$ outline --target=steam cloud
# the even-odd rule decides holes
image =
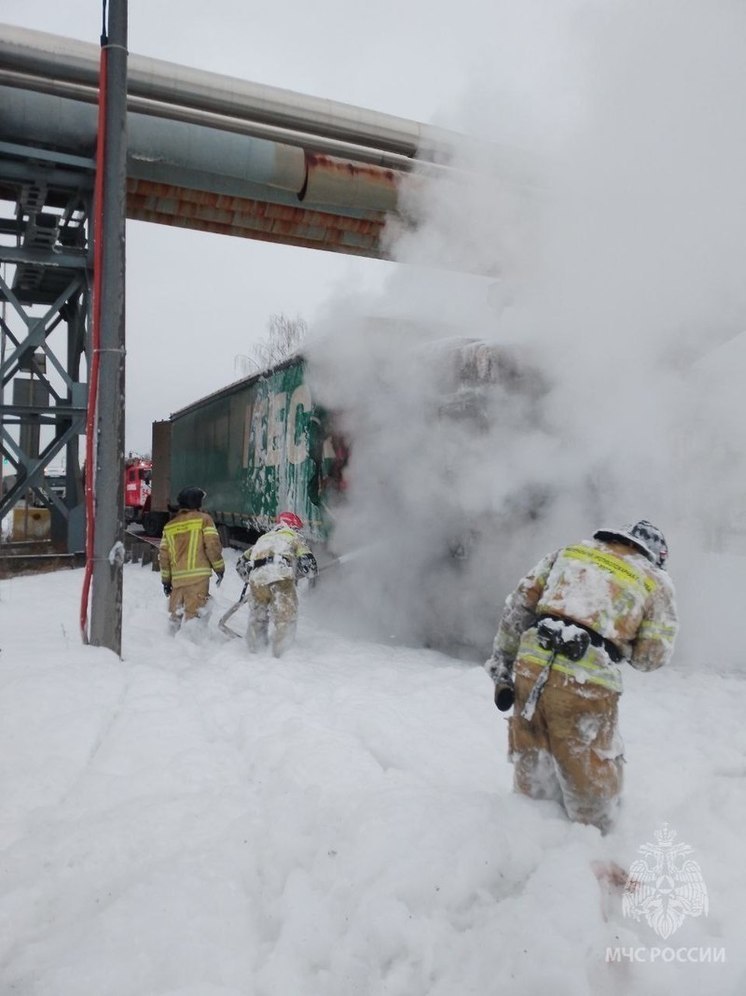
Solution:
[[[706,550],[737,551],[746,489],[738,366],[743,367],[746,305],[746,139],[741,110],[746,91],[746,8],[733,0],[629,0],[625,2],[496,4],[494,61],[440,123],[480,138],[454,149],[450,180],[415,177],[403,197],[415,226],[391,226],[391,254],[402,263],[380,297],[334,300],[311,345],[312,372],[325,405],[340,412],[353,446],[347,500],[335,509],[334,545],[339,552],[366,548],[328,587],[330,601],[346,619],[398,640],[464,647],[475,659],[487,654],[506,592],[545,552],[590,534],[601,525],[650,518],[667,534],[683,623],[681,659],[722,650],[700,641],[686,618],[717,620],[726,610],[721,591],[701,592]],[[458,344],[464,338],[489,343],[509,364],[492,385],[458,385],[453,364],[487,364],[486,352]]]

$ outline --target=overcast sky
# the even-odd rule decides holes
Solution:
[[[180,0],[179,4],[129,0],[129,51],[422,121],[446,120],[481,62],[489,59],[491,22],[495,6],[487,0],[464,0],[458,7],[419,0],[381,0],[373,5],[351,5],[341,0],[248,4],[240,0]],[[127,229],[127,448],[141,452],[150,448],[150,423],[235,379],[241,368],[236,358],[264,336],[271,313],[300,314],[310,322],[339,286],[378,287],[393,264],[129,221]],[[3,0],[0,21],[98,43],[101,24],[100,0]],[[189,343],[188,363],[176,358],[178,348]],[[203,352],[194,363],[195,347]]]

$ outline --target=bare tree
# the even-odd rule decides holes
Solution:
[[[280,313],[271,315],[268,322],[268,330],[266,339],[253,347],[251,357],[261,369],[271,368],[289,358],[299,351],[306,337],[308,330],[307,322],[300,316],[290,318],[284,314]]]

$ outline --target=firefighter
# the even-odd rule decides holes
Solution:
[[[160,547],[159,558],[163,590],[169,601],[168,605],[172,633],[179,630],[181,623],[197,618],[207,618],[210,574],[215,571],[218,587],[223,579],[225,568],[218,531],[211,516],[200,510],[207,494],[200,487],[186,487],[177,496],[178,511],[164,528]]]
[[[617,705],[622,690],[621,663],[627,662],[640,671],[655,670],[670,661],[678,626],[674,587],[665,569],[668,552],[663,533],[645,519],[627,527],[597,530],[593,538],[546,555],[507,598],[491,655],[484,665],[495,683],[495,703],[500,710],[514,709],[509,722],[509,754],[514,766],[514,789],[533,798],[560,800],[570,820],[596,826],[605,834],[613,824],[622,788],[623,746],[617,729]]]
[[[294,640],[298,610],[297,581],[303,578],[314,578],[318,572],[316,560],[302,535],[303,522],[295,513],[284,511],[277,516],[276,525],[260,537],[253,546],[242,554],[237,563],[237,570],[241,578],[248,583],[250,616],[247,633],[247,642],[250,651],[255,653],[269,642],[269,622],[273,623],[272,650],[274,657],[280,657]]]

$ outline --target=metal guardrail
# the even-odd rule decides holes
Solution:
[[[54,550],[49,542],[9,542],[0,544],[0,579],[7,579],[13,577],[83,567],[85,558],[83,553],[64,553]]]
[[[140,563],[143,567],[149,565],[154,572],[159,570],[158,556],[160,540],[152,537],[146,537],[141,534],[132,532],[128,528],[125,532],[125,563]]]

